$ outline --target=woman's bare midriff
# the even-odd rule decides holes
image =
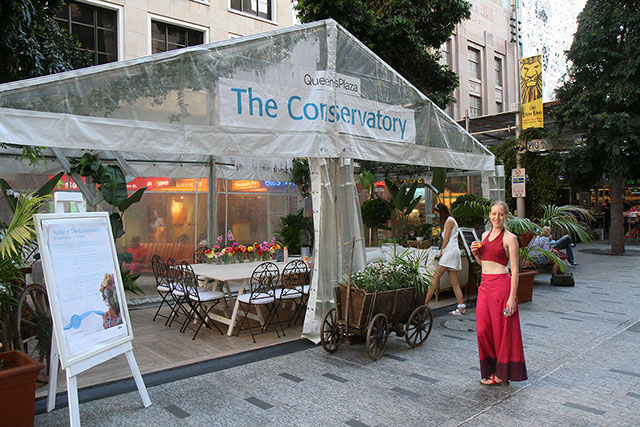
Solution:
[[[505,274],[509,273],[507,267],[499,263],[492,261],[481,261],[482,274]]]

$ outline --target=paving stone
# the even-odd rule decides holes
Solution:
[[[331,356],[319,347],[149,388],[153,406],[143,409],[136,391],[81,404],[82,425],[111,426],[149,425],[178,426],[315,426],[319,425],[422,426],[485,426],[493,425],[548,426],[566,425],[613,426],[637,425],[640,414],[640,373],[636,359],[640,351],[640,306],[625,302],[637,300],[640,264],[623,257],[610,257],[579,252],[577,256],[582,268],[574,270],[575,288],[557,289],[548,284],[549,274],[540,274],[535,283],[533,301],[519,306],[529,381],[494,387],[481,386],[475,333],[466,330],[475,326],[475,312],[471,307],[462,329],[445,317],[435,319],[433,332],[421,347],[410,349],[403,338],[390,335],[384,357],[376,361],[369,359],[363,344],[342,346]],[[36,416],[37,426],[68,425],[68,410],[63,408]],[[627,271],[628,282],[613,279],[611,271]],[[189,415],[180,419],[174,412]]]

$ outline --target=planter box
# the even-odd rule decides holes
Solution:
[[[368,326],[371,319],[375,314],[382,313],[386,316],[389,323],[399,321],[403,322],[407,320],[413,311],[420,303],[420,298],[416,298],[414,287],[380,292],[367,292],[361,289],[351,288],[349,319],[349,327],[355,331],[364,331]],[[339,320],[344,320],[346,316],[347,287],[342,285],[334,289]]]
[[[44,368],[44,365],[21,352],[17,351],[9,351],[11,352],[0,353],[0,358],[4,363],[0,373],[0,423],[9,423],[6,425],[23,426],[33,426],[34,418],[36,380],[39,372]]]
[[[517,297],[518,303],[528,302],[532,301],[533,286],[534,278],[538,271],[532,270],[524,270],[519,272],[519,280],[517,293]]]

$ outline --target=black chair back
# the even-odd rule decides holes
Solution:
[[[301,292],[304,285],[308,285],[310,282],[310,277],[307,264],[301,260],[294,260],[286,264],[282,271],[281,277],[282,287],[282,295],[284,296],[288,294],[297,293]]]
[[[209,249],[211,248],[204,246],[199,246],[195,251],[193,257],[193,262],[197,264],[198,263],[206,263],[207,261],[206,252],[211,250]]]
[[[168,258],[166,262],[165,275],[165,280],[167,285],[173,290],[183,291],[182,282],[182,272],[179,265],[174,258]]]
[[[164,275],[165,263],[161,256],[156,254],[152,258],[152,264],[151,262],[152,271],[154,275],[157,286],[164,284]]]
[[[250,281],[250,289],[251,293],[250,300],[258,300],[262,298],[270,298],[275,297],[275,288],[279,279],[279,269],[275,263],[271,262],[263,262],[256,267],[253,272]]]
[[[183,288],[185,293],[189,298],[193,298],[199,302],[198,285],[198,280],[195,274],[191,265],[188,261],[183,261],[181,265],[182,277]]]

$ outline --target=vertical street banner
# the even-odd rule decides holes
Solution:
[[[526,197],[526,185],[525,180],[526,174],[524,168],[518,168],[516,169],[512,169],[511,181],[512,185],[512,198]]]
[[[539,127],[544,127],[543,114],[542,75],[541,56],[538,55],[520,59],[521,87],[522,121],[522,130]]]

